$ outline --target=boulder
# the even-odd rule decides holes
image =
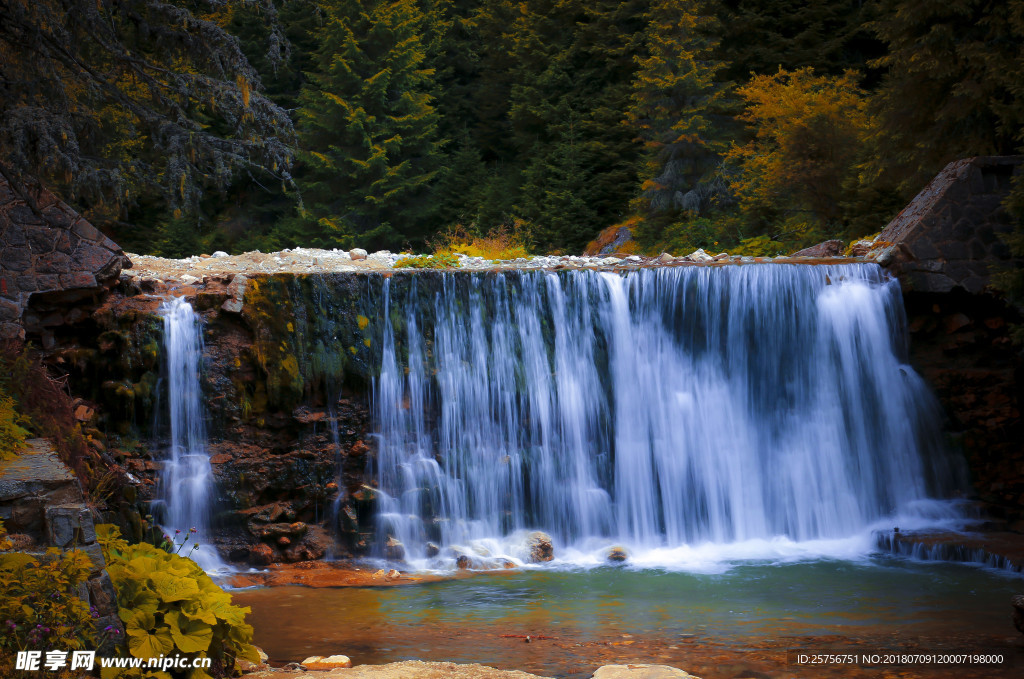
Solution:
[[[618,563],[627,561],[629,557],[628,551],[623,546],[614,546],[609,549],[606,557],[609,562]]]
[[[702,249],[699,249],[689,255],[687,255],[685,259],[692,262],[699,263],[705,263],[715,260],[712,256],[708,254]]]
[[[329,656],[312,656],[303,660],[300,664],[308,670],[318,671],[352,667],[352,662],[348,656],[338,654]]]
[[[363,260],[367,259],[368,255],[367,250],[360,248],[354,248],[348,253],[352,260]]]
[[[665,665],[639,664],[623,664],[621,665],[606,665],[601,667],[593,674],[591,679],[700,679],[680,669]]]
[[[537,563],[551,561],[553,558],[553,547],[551,537],[543,532],[537,531],[529,534],[526,543],[528,554],[528,561],[532,563]]]
[[[440,553],[440,547],[436,544],[432,542],[428,542],[425,547],[426,556],[429,558],[432,558],[436,556]]]
[[[828,240],[798,251],[790,255],[796,257],[809,257],[816,258],[838,256],[842,254],[843,250],[843,241],[839,240]]]
[[[406,552],[403,543],[391,535],[387,540],[384,549],[384,555],[386,559],[396,561],[404,561]]]

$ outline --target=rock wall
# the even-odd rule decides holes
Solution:
[[[930,182],[898,216],[890,222],[875,240],[875,247],[867,256],[887,266],[899,276],[906,291],[944,293],[959,289],[975,294],[982,293],[988,285],[994,267],[1018,266],[1001,236],[1012,230],[1011,219],[1002,206],[1009,191],[1012,177],[1020,173],[1024,156],[1007,157],[975,157],[952,162]]]
[[[44,345],[53,346],[53,327],[82,319],[86,312],[69,304],[92,298],[117,282],[122,268],[129,268],[131,263],[118,246],[50,192],[44,190],[35,195],[36,211],[16,194],[5,180],[0,179],[0,339],[24,338],[26,332],[40,335]]]
[[[969,466],[975,493],[994,516],[1004,519],[1012,529],[1024,532],[1024,393],[1024,357],[1011,338],[1012,329],[1024,322],[1020,311],[989,286],[992,272],[1024,264],[1013,257],[1001,237],[1014,228],[1002,205],[1009,191],[1011,179],[1022,171],[1023,157],[980,157],[951,162],[867,247],[867,257],[884,265],[900,279],[911,332],[910,359],[939,395],[947,416],[946,432],[952,446],[962,448]]]

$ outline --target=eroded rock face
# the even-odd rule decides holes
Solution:
[[[42,191],[35,195],[36,211],[14,192],[5,180],[0,179],[0,339],[25,338],[25,332],[42,334],[46,344],[52,335],[51,328],[84,318],[84,312],[78,318],[68,318],[76,309],[67,305],[94,296],[117,282],[122,268],[131,268],[131,263],[119,246],[101,233],[87,221],[48,191]]]

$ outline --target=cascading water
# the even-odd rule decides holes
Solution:
[[[379,493],[378,544],[391,536],[403,542],[409,561],[426,559],[429,540],[443,547],[485,542],[489,551],[517,555],[515,541],[526,529],[550,532],[566,553],[592,560],[611,544],[627,545],[637,563],[679,560],[675,549],[714,545],[825,543],[868,534],[872,525],[927,504],[927,497],[956,488],[959,473],[942,452],[938,405],[919,376],[905,362],[904,320],[898,283],[872,264],[825,266],[768,264],[760,265],[644,269],[622,274],[587,271],[506,273],[502,275],[447,274],[430,297],[418,291],[415,278],[400,294],[385,280],[381,371],[372,389],[378,440],[375,474]]]
[[[215,548],[207,543],[210,507],[214,488],[212,469],[207,451],[200,374],[203,347],[201,321],[185,298],[175,298],[165,302],[160,309],[164,324],[164,347],[167,359],[167,374],[170,434],[170,448],[163,464],[160,480],[161,497],[164,510],[163,530],[179,544],[189,535],[188,541],[179,552],[188,554],[208,572],[224,567]],[[192,546],[198,543],[200,548],[192,550]],[[198,531],[193,534],[189,532],[193,527]]]

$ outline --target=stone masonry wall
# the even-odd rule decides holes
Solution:
[[[87,221],[48,191],[42,191],[35,197],[38,213],[18,196],[6,181],[0,179],[0,339],[24,338],[26,333],[43,334],[45,343],[47,329],[76,319],[75,308],[69,304],[90,297],[117,283],[122,268],[131,268],[131,263],[119,246],[101,233]],[[25,314],[30,303],[43,302],[38,313]]]
[[[1011,219],[1001,206],[1009,191],[1012,177],[1020,172],[1024,156],[1005,157],[975,157],[952,162],[880,233],[868,258],[887,266],[899,277],[906,292],[946,293],[959,287],[972,294],[981,293],[989,283],[993,267],[1014,265],[1009,249],[1000,236],[1012,229]]]

